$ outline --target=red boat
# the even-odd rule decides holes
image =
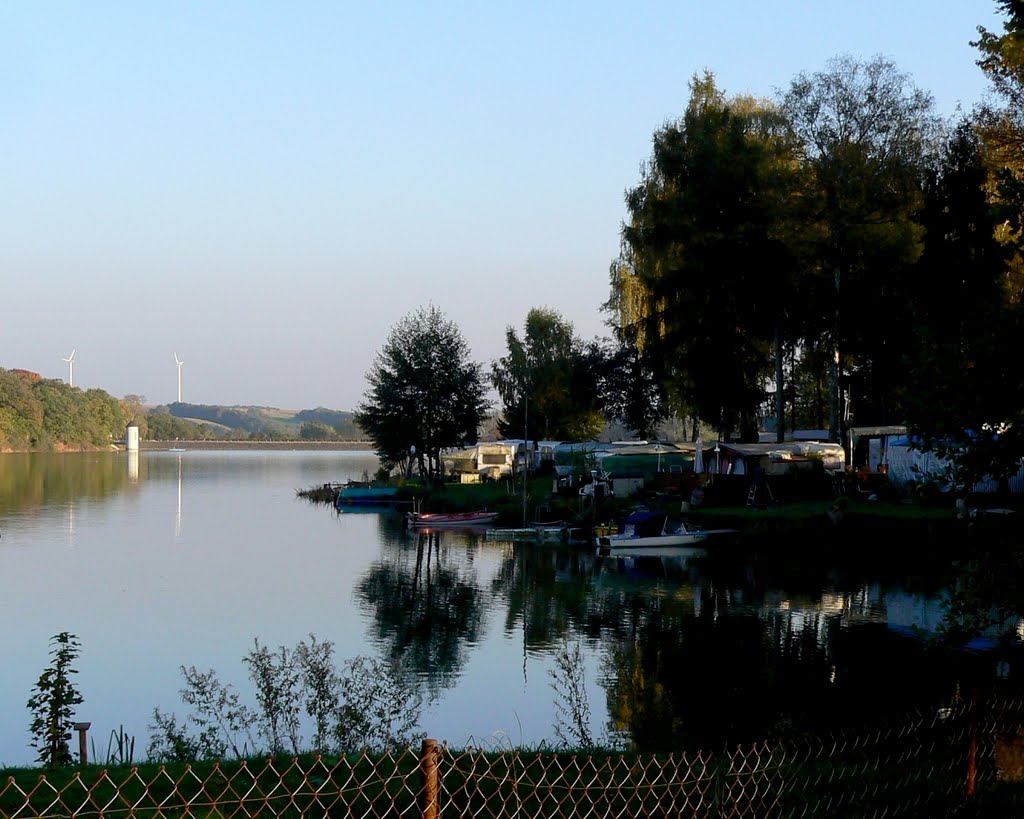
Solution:
[[[479,511],[475,512],[455,513],[445,513],[411,512],[407,513],[407,521],[410,526],[417,527],[446,527],[469,526],[482,526],[493,522],[498,516],[497,512]]]

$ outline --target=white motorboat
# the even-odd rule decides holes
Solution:
[[[658,512],[635,512],[623,521],[622,532],[598,536],[597,543],[599,554],[606,555],[613,550],[618,554],[634,549],[643,549],[650,555],[652,549],[675,548],[700,544],[708,538],[708,532],[680,522],[675,528],[670,526],[667,514]]]

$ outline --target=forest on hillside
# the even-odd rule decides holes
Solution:
[[[56,379],[46,379],[28,370],[0,368],[0,450],[37,450],[105,448],[124,439],[126,426],[131,422],[138,424],[142,440],[319,440],[324,441],[357,440],[362,437],[353,422],[351,413],[319,408],[294,411],[265,407],[224,407],[177,403],[148,408],[142,396],[129,395],[119,399],[100,389],[83,390]]]

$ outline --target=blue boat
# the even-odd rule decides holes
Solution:
[[[335,507],[357,504],[361,505],[380,504],[390,504],[398,501],[398,487],[384,486],[372,486],[356,484],[346,484],[340,488],[335,500]]]

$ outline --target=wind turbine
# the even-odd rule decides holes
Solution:
[[[177,367],[177,399],[178,403],[181,403],[181,384],[182,366],[185,362],[179,359],[175,351],[174,355]]]
[[[69,357],[61,359],[69,364],[69,386],[72,387],[74,386],[73,381],[73,362],[76,350],[74,348]]]

